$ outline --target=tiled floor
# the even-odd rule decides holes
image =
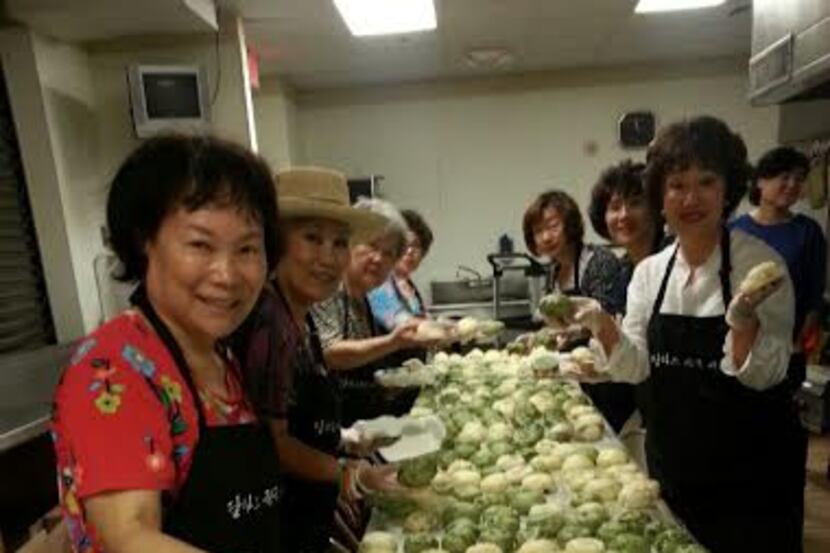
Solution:
[[[830,553],[830,481],[827,477],[828,458],[830,460],[830,436],[826,435],[824,437],[811,437],[808,463],[807,482],[805,493],[805,553]]]

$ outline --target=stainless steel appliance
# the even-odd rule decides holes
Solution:
[[[493,274],[493,312],[492,317],[499,320],[503,318],[502,309],[502,301],[509,296],[508,292],[508,283],[511,282],[510,276],[514,276],[511,281],[523,282],[529,302],[529,315],[533,314],[544,291],[544,285],[547,275],[546,268],[529,255],[522,253],[496,253],[487,255],[488,262],[491,266]],[[518,272],[518,281],[515,277]]]

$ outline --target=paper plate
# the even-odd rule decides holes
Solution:
[[[391,445],[380,449],[380,453],[388,462],[396,462],[425,455],[439,450],[446,435],[446,428],[437,416],[431,415],[424,417],[414,417],[406,416],[401,418],[387,417],[381,417],[377,419],[356,422],[354,426],[361,432],[382,433],[383,435],[394,436],[400,435],[400,439]]]

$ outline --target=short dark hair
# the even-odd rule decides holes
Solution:
[[[212,203],[237,207],[262,225],[268,271],[272,270],[278,260],[280,243],[276,191],[270,168],[264,160],[241,146],[215,137],[166,134],[148,139],[131,153],[118,170],[111,184],[107,202],[107,222],[111,246],[122,265],[122,271],[114,277],[124,281],[138,281],[145,277],[147,261],[144,249],[146,243],[155,237],[164,219],[178,208],[192,211]]]
[[[749,187],[748,198],[753,205],[759,205],[761,193],[758,183],[759,179],[768,179],[777,177],[783,174],[798,171],[806,175],[810,167],[810,162],[808,157],[794,148],[783,146],[772,149],[765,153],[758,162],[754,172],[752,181]]]
[[[583,245],[584,228],[582,217],[577,204],[572,197],[562,190],[549,190],[539,195],[525,211],[523,219],[523,232],[526,246],[533,255],[539,255],[536,247],[533,229],[542,220],[544,211],[549,208],[555,208],[563,220],[565,237],[569,244],[579,248]]]
[[[427,254],[434,240],[434,236],[432,231],[422,216],[417,211],[410,209],[402,209],[401,214],[406,222],[409,230],[415,234],[421,244],[423,255]]]
[[[588,213],[592,226],[597,234],[610,241],[610,235],[606,222],[606,211],[614,195],[618,195],[626,201],[644,196],[643,175],[645,164],[626,159],[605,169],[593,187]]]
[[[645,190],[650,203],[654,206],[662,206],[665,181],[669,174],[685,170],[694,165],[717,174],[725,181],[725,204],[722,216],[724,220],[733,212],[745,195],[752,168],[748,162],[746,145],[740,136],[732,131],[723,121],[711,116],[699,116],[674,123],[661,130],[647,153],[645,175]]]

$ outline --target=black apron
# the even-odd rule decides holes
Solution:
[[[165,496],[163,519],[163,532],[194,546],[211,552],[244,553],[273,553],[285,550],[280,541],[280,504],[283,499],[284,489],[272,437],[264,424],[250,424],[212,427],[207,426],[202,402],[183,353],[169,329],[160,318],[150,303],[143,288],[139,288],[130,299],[146,316],[173,357],[193,397],[198,415],[199,433],[187,479],[175,497]]]
[[[593,384],[581,384],[582,389],[590,398],[609,423],[615,432],[619,433],[625,423],[636,410],[634,386],[630,384],[607,382]],[[583,248],[579,248],[576,253],[574,268],[574,287],[569,290],[563,290],[562,293],[568,296],[583,296],[580,284],[580,259]],[[557,280],[558,267],[552,274],[552,283]]]
[[[304,342],[300,352],[303,370],[296,372],[293,385],[296,399],[288,408],[288,428],[290,435],[307,445],[328,455],[337,456],[341,435],[341,403],[339,386],[336,380],[330,376],[324,360],[322,348],[312,317],[307,314],[308,343]],[[318,482],[286,476],[286,493],[282,520],[288,553],[317,553],[327,550],[334,527],[334,515],[339,490],[335,483]]]
[[[422,348],[406,348],[385,356],[379,364],[385,367],[395,367],[400,366],[406,361],[413,358],[418,359],[425,363],[427,359],[427,351]],[[394,278],[391,281],[395,293],[401,303],[412,317],[425,317],[425,312],[424,308],[425,304],[421,295],[417,288],[409,281],[410,285],[414,291],[417,299],[422,308],[422,312],[418,313],[411,309],[408,302],[398,286]],[[386,333],[390,333],[395,329],[386,329]],[[371,307],[369,312],[371,317]]]
[[[399,366],[404,361],[414,356],[408,355],[402,359],[397,356],[402,352],[396,352],[367,364],[336,374],[341,386],[343,407],[343,426],[348,427],[358,420],[373,419],[384,415],[401,416],[409,411],[417,398],[418,388],[390,391],[376,383],[374,375],[379,370]],[[343,339],[365,339],[365,336],[352,336],[349,321],[350,308],[348,294],[343,294]],[[368,317],[371,338],[383,335],[374,320],[368,299],[364,297],[362,301]]]
[[[800,426],[792,403],[783,384],[763,393],[746,387],[720,370],[724,340],[729,329],[724,316],[698,317],[659,313],[677,253],[676,249],[664,274],[647,329],[651,387],[650,415],[647,419],[646,452],[651,476],[660,482],[664,499],[697,539],[713,553],[732,553],[740,551],[788,553],[801,551],[801,524],[792,483],[792,474]],[[724,306],[728,306],[731,300],[729,232],[724,229],[721,245],[721,282]]]

